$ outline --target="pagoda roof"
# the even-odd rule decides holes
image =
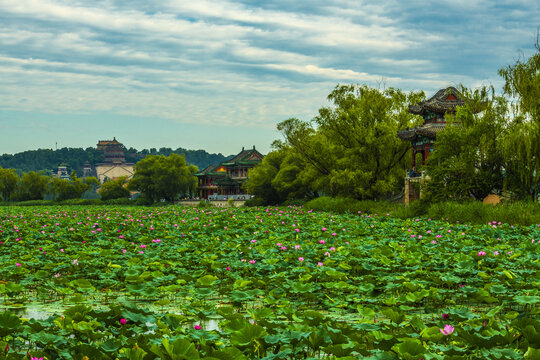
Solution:
[[[455,113],[457,106],[462,106],[465,104],[465,100],[459,91],[454,86],[439,90],[434,96],[429,99],[421,102],[416,105],[409,105],[409,111],[411,114],[422,115],[429,111],[441,114],[448,113]]]
[[[113,145],[122,145],[121,143],[117,141],[115,137],[114,136],[113,140],[99,140],[98,142],[98,146]]]
[[[446,127],[446,123],[430,123],[426,124],[410,129],[408,128],[404,130],[398,130],[397,135],[400,139],[408,141],[415,141],[419,135],[432,139],[436,139],[436,135]]]
[[[208,166],[202,170],[194,174],[196,176],[212,175],[215,176],[225,176],[226,174],[225,172],[221,171],[217,171],[215,170],[221,166],[219,165],[210,165]]]
[[[251,149],[245,150],[243,147],[241,152],[231,159],[221,164],[226,165],[233,165],[242,161],[250,161],[250,165],[251,164],[255,162],[259,162],[262,160],[263,156],[260,152],[256,150],[255,146]]]

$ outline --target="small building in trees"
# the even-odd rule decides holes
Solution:
[[[211,165],[195,174],[198,179],[198,189],[199,197],[205,199],[219,196],[249,199],[249,195],[243,192],[242,185],[247,178],[248,170],[261,162],[264,156],[253,146],[253,148],[246,150],[242,147],[242,151],[230,160],[216,165]]]
[[[97,177],[102,184],[109,179],[116,179],[122,176],[126,176],[130,180],[134,174],[134,165],[136,164],[126,162],[125,155],[125,148],[122,143],[118,142],[114,136],[113,140],[100,140],[97,145],[97,150],[100,150],[104,152],[104,161],[95,165]]]
[[[83,167],[83,177],[88,177],[95,176],[95,174],[89,161],[86,161]]]
[[[459,91],[454,86],[439,90],[433,97],[414,105],[409,105],[409,112],[416,115],[420,115],[423,119],[423,123],[419,126],[409,129],[399,130],[396,135],[401,139],[411,142],[412,148],[412,169],[407,171],[405,182],[405,204],[407,205],[412,201],[420,198],[420,187],[422,180],[421,172],[415,170],[419,167],[428,165],[429,153],[434,150],[434,144],[438,133],[444,129],[446,125],[446,114],[455,114],[457,107],[465,104],[465,100]],[[417,154],[421,154],[421,164],[417,164]]]
[[[65,179],[70,179],[70,173],[69,173],[67,168],[67,164],[63,163],[59,166],[58,167],[57,172],[55,176],[56,178]]]

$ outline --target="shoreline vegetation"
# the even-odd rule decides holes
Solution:
[[[413,202],[408,208],[402,203],[383,201],[374,201],[366,200],[362,201],[350,198],[320,197],[309,201],[292,201],[281,204],[280,207],[295,206],[301,206],[306,210],[312,210],[339,214],[354,213],[386,215],[403,220],[421,218],[445,221],[452,223],[486,224],[492,222],[527,226],[540,223],[540,203],[527,201],[502,202],[495,205],[483,203],[479,201],[471,201],[462,203],[449,201],[445,202],[429,203],[421,200]],[[61,201],[45,200],[38,200],[19,202],[0,202],[0,207],[20,207],[37,206],[41,207],[72,206],[118,206],[153,207],[167,205],[163,203],[152,203],[143,198],[134,200],[126,199],[113,199],[109,200],[93,199],[73,199]],[[202,201],[196,206],[200,208],[213,206],[211,201]],[[247,201],[245,207],[253,207]],[[227,207],[236,206],[229,203]]]

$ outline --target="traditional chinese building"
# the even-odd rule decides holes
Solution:
[[[198,190],[200,198],[208,199],[209,197],[223,195],[247,199],[250,196],[242,190],[242,184],[247,178],[248,171],[263,160],[263,155],[253,147],[252,149],[246,150],[243,147],[241,152],[230,160],[216,165],[211,165],[194,175],[198,177]]]
[[[427,165],[429,153],[434,150],[434,144],[436,139],[437,133],[444,129],[446,125],[445,114],[454,114],[457,106],[461,106],[465,103],[462,96],[456,88],[450,87],[440,90],[431,98],[418,104],[409,106],[409,112],[413,114],[420,115],[424,120],[423,124],[415,128],[397,131],[397,136],[402,139],[411,142],[412,146],[412,164],[413,168],[417,165],[415,162],[417,153],[422,154],[422,164]]]
[[[411,129],[399,130],[396,135],[403,140],[410,141],[412,146],[412,170],[407,171],[405,179],[405,205],[421,197],[421,190],[424,179],[421,173],[415,171],[417,165],[427,165],[430,152],[434,151],[434,145],[438,133],[444,129],[446,125],[446,114],[455,114],[457,106],[463,106],[465,102],[460,92],[455,87],[450,87],[440,90],[431,98],[418,104],[409,106],[410,113],[422,116],[423,120],[423,124]],[[421,153],[422,164],[416,164],[416,155]]]
[[[58,167],[57,172],[55,177],[62,179],[70,179],[70,175],[67,169],[67,164],[64,164],[64,163],[59,166]]]
[[[125,157],[125,149],[122,143],[118,142],[115,137],[113,140],[100,140],[97,145],[97,149],[104,152],[104,159],[103,163],[99,163],[95,166],[98,180],[102,183],[110,179],[114,179],[123,176],[127,176],[130,180],[134,174],[134,164],[126,162]]]
[[[89,161],[86,161],[83,168],[83,177],[88,177],[93,176],[93,171],[91,165]]]

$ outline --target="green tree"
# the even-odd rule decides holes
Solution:
[[[499,73],[505,81],[504,92],[514,99],[515,120],[512,124],[505,140],[504,149],[506,161],[506,177],[509,189],[520,197],[529,197],[534,200],[540,195],[540,33],[537,32],[536,53],[527,59],[518,59],[515,63],[500,69]]]
[[[3,201],[9,201],[11,198],[17,187],[17,183],[19,179],[14,169],[5,169],[0,166],[0,196]]]
[[[444,200],[450,198],[455,200],[480,199],[491,193],[500,193],[503,188],[503,173],[504,159],[502,142],[508,127],[508,106],[507,101],[504,97],[495,95],[493,88],[483,87],[472,91],[461,86],[460,92],[466,100],[466,104],[458,108],[454,116],[447,116],[447,125],[443,131],[438,133],[434,151],[430,157],[427,170],[431,180],[425,184],[431,200]]]
[[[71,174],[69,181],[68,179],[53,178],[50,182],[49,187],[49,191],[52,195],[55,200],[61,201],[69,199],[78,199],[82,197],[83,193],[89,190],[94,186],[98,185],[99,181],[94,177],[89,177],[81,179],[77,177],[74,171]]]
[[[41,173],[37,173],[32,171],[23,174],[21,178],[15,194],[15,198],[20,201],[37,200],[43,200],[50,179],[51,178]]]
[[[99,189],[98,192],[103,200],[115,199],[122,198],[129,198],[130,194],[129,190],[124,186],[127,180],[127,176],[123,176],[116,179],[106,181]]]
[[[196,167],[192,165],[188,166],[183,155],[173,154],[167,157],[160,155],[151,155],[147,156],[136,164],[134,176],[127,187],[131,190],[135,190],[139,191],[148,199],[154,202],[159,201],[162,199],[171,202],[182,196],[195,193],[197,179],[193,174],[197,171]]]
[[[263,205],[274,205],[283,202],[285,198],[272,184],[272,182],[278,173],[286,153],[283,151],[276,150],[269,153],[265,156],[260,164],[249,170],[248,175],[248,180],[243,185],[244,189],[250,194],[254,195],[258,204]]]
[[[311,124],[297,119],[290,119],[278,124],[278,130],[282,132],[287,144],[303,161],[303,168],[299,175],[306,183],[311,185],[313,192],[334,196],[343,196],[361,199],[375,199],[384,197],[400,189],[403,174],[410,160],[410,144],[402,141],[396,137],[397,130],[412,126],[418,122],[418,118],[408,112],[408,104],[417,103],[424,98],[424,94],[413,92],[407,94],[399,90],[391,88],[383,91],[365,86],[348,85],[336,87],[328,97],[334,106],[319,109],[319,115],[312,120]]]

